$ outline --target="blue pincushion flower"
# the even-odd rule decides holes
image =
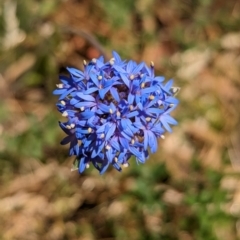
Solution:
[[[60,144],[70,144],[69,154],[77,156],[75,162],[80,173],[81,173],[92,164],[103,174],[107,169],[110,164],[119,171],[121,171],[121,165],[125,167],[129,165],[128,161],[132,156],[136,156],[136,161],[140,163],[145,163],[149,156],[149,150],[153,153],[157,151],[158,145],[157,138],[164,138],[165,131],[171,132],[171,125],[176,125],[177,123],[170,115],[171,111],[178,105],[178,100],[174,97],[179,88],[172,87],[173,81],[171,80],[164,84],[164,77],[154,76],[154,65],[151,61],[150,68],[144,63],[137,64],[135,61],[122,61],[119,55],[113,51],[113,58],[109,61],[105,63],[103,57],[96,59],[92,59],[88,64],[84,60],[84,72],[73,68],[67,68],[70,76],[60,76],[61,83],[57,85],[57,89],[52,93],[59,96],[59,100],[57,104],[57,108],[67,120],[58,124],[67,135]]]

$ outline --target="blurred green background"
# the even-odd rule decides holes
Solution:
[[[91,240],[95,239],[152,240],[231,240],[240,239],[240,67],[240,2],[236,0],[120,0],[116,1],[104,0],[1,0],[0,5],[0,183],[0,240],[33,240],[38,239],[55,240],[76,239]],[[64,135],[58,125],[58,120],[63,119],[54,106],[58,98],[51,95],[58,80],[58,75],[67,65],[82,69],[82,61],[97,57],[102,53],[109,60],[112,50],[116,50],[123,58],[147,62],[154,61],[156,73],[174,79],[175,85],[182,88],[178,96],[181,102],[174,114],[179,123],[165,139],[159,141],[159,151],[144,165],[137,165],[132,158],[130,168],[125,168],[121,174],[111,168],[103,177],[92,167],[81,175],[70,171],[74,158],[68,157],[68,147],[58,144]]]

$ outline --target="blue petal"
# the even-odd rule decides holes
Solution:
[[[112,67],[119,73],[126,73],[126,72],[122,67],[115,65]]]
[[[80,99],[72,98],[70,101],[71,106],[72,105],[74,105],[79,102],[80,102]]]
[[[158,115],[163,113],[164,111],[164,110],[157,108],[148,108],[147,110],[146,108],[146,113],[149,114],[153,113]]]
[[[122,171],[122,168],[118,165],[119,164],[114,162],[113,164],[112,164],[115,169],[119,171]]]
[[[98,58],[96,64],[97,68],[102,68],[104,65],[104,63],[100,60]]]
[[[122,130],[121,134],[123,137],[129,141],[130,141],[133,135],[131,132],[129,134],[129,130],[125,129],[124,132]],[[126,134],[126,132],[127,132],[127,133]]]
[[[122,61],[120,56],[119,55],[116,51],[112,51],[112,54],[116,62],[117,63],[121,63],[121,61]]]
[[[121,122],[121,126],[124,131],[127,127],[128,129],[127,119],[122,119]]]
[[[131,60],[130,60],[127,65],[127,68],[126,69],[128,73],[132,73],[132,71],[135,66],[133,61]]]
[[[178,123],[174,118],[169,115],[164,114],[163,116],[165,120],[166,121],[171,124],[173,125],[177,125]]]
[[[142,159],[140,158],[142,158],[141,152],[140,152],[134,147],[130,146],[129,149],[129,150],[132,154],[138,158]]]
[[[101,55],[98,59],[99,61],[103,63],[104,61],[104,57],[102,56]]]
[[[179,102],[176,98],[172,97],[167,97],[165,100],[165,102],[169,103],[172,104],[170,103],[174,104],[178,104]]]
[[[115,137],[113,137],[110,141],[110,145],[118,151],[120,151],[120,146],[117,138]]]
[[[80,92],[76,94],[78,95],[77,96],[87,101],[91,101],[94,102],[95,100],[95,98],[94,97],[90,95],[86,95]]]
[[[92,102],[79,102],[74,105],[76,108],[87,107],[91,107],[96,105],[96,103]]]
[[[156,104],[159,99],[159,97],[157,96],[155,96],[155,99],[148,103],[147,106],[149,108],[155,104]]]
[[[147,87],[149,88],[145,88],[141,90],[141,94],[152,93],[154,93],[156,91],[156,87]]]
[[[71,131],[65,127],[65,125],[63,123],[59,122],[59,125],[61,128],[67,135],[71,135]]]
[[[141,129],[143,126],[141,122],[139,121],[135,121],[133,124],[136,128]]]
[[[96,131],[97,134],[104,133],[106,126],[108,123],[106,123],[104,124],[99,127],[98,128]]]
[[[103,140],[100,145],[99,144],[98,148],[94,148],[91,155],[91,158],[93,158],[97,157],[104,147],[105,142]]]
[[[140,114],[139,113],[138,111],[134,111],[129,113],[125,116],[128,118],[134,117]]]
[[[114,104],[111,102],[110,104],[110,108],[114,114],[115,111],[116,113],[116,108]],[[110,110],[109,109],[109,111],[110,111]]]
[[[144,130],[144,149],[147,150],[148,146],[149,143],[147,142],[149,141],[148,134],[148,130]]]
[[[116,80],[115,79],[107,80],[103,79],[102,83],[104,88],[106,88],[113,85],[115,82],[116,84]]]
[[[62,145],[69,144],[67,143],[71,142],[72,136],[68,136],[64,138],[60,143]]]
[[[110,89],[110,91],[114,99],[118,102],[120,101],[119,95],[117,89],[113,87]]]
[[[78,155],[79,153],[79,146],[76,139],[70,143],[70,149],[72,149],[74,153],[74,155]]]
[[[143,110],[143,106],[142,103],[138,102],[140,103],[137,103],[137,107],[141,110]]]
[[[164,133],[164,129],[162,127],[160,123],[159,124],[155,124],[154,127],[151,128],[151,131],[160,136],[161,135]]]
[[[112,124],[105,137],[106,141],[110,139],[114,133],[116,128],[116,124]]]
[[[108,160],[108,162],[112,162],[113,159],[115,155],[113,152],[113,149],[111,148],[107,151],[106,152],[106,156]]]
[[[122,146],[126,149],[130,148],[129,147],[129,144],[127,140],[125,138],[121,137],[119,137],[120,142]]]
[[[129,87],[130,83],[130,82],[126,75],[121,73],[120,74],[121,78],[123,82],[124,82],[127,87]]]
[[[144,68],[149,76],[151,76],[151,71],[149,67],[148,67],[145,63]]]
[[[79,168],[79,173],[81,173],[85,170],[86,166],[86,162],[84,161],[86,161],[85,157],[82,157],[80,161]]]
[[[109,165],[109,161],[105,160],[102,165],[102,166],[100,170],[100,174],[102,175],[107,169]]]
[[[141,152],[142,157],[140,158],[136,158],[137,162],[139,162],[143,164],[143,162],[144,164],[146,160],[143,154]]]
[[[92,71],[90,74],[90,78],[94,83],[96,86],[99,86],[99,80],[97,78],[96,73],[95,75]]]
[[[86,94],[90,94],[99,90],[98,89],[97,87],[92,87],[90,88],[89,88],[85,91],[82,93]]]
[[[168,122],[164,115],[163,114],[160,118],[160,120],[164,127],[168,132],[172,132],[172,130],[168,123]]]
[[[166,86],[161,86],[161,89],[167,93],[171,95],[170,88],[171,88],[173,84],[173,80],[168,81],[165,85]]]
[[[83,72],[77,69],[68,67],[65,69],[67,69],[69,73],[73,74],[75,76],[80,77],[84,77]]]
[[[153,79],[159,82],[163,82],[165,79],[165,77],[161,76],[157,76],[159,77],[156,77]]]
[[[60,75],[59,78],[62,83],[69,86],[69,84],[71,84],[73,82],[71,77],[66,76],[62,75]]]
[[[108,105],[101,103],[98,104],[99,110],[100,108],[103,112],[108,113],[109,113],[110,107]]]
[[[104,99],[106,93],[110,90],[111,86],[107,87],[103,89],[100,89],[99,91],[99,95],[101,99]]]
[[[129,93],[128,98],[128,102],[129,104],[133,104],[135,96],[133,94]]]
[[[173,80],[172,79],[170,80],[165,84],[164,88],[168,90],[172,87],[173,83]]]
[[[74,88],[70,88],[70,89],[64,92],[59,98],[59,100],[62,100],[63,99],[68,95],[74,90],[76,90]]]
[[[133,132],[134,134],[136,131],[136,130],[132,123],[129,119],[122,119],[121,122],[120,126],[122,130],[122,132],[123,132],[129,135],[129,136],[133,136]]]
[[[89,110],[87,111],[85,111],[80,113],[81,119],[89,119],[91,117],[95,115],[95,113]]]
[[[158,145],[157,143],[157,139],[155,135],[150,131],[148,131],[148,140],[151,151],[153,153],[157,151],[157,147]]]
[[[139,64],[134,68],[134,69],[132,73],[133,74],[137,74],[141,71],[145,64],[143,62]]]
[[[61,112],[62,112],[67,108],[65,106],[60,103],[57,103],[56,105],[58,110]]]
[[[88,134],[89,133],[88,130],[89,129],[85,129],[77,127],[76,130],[78,133],[84,134]]]
[[[96,162],[93,158],[92,163],[97,170],[100,171],[100,167],[99,167],[97,162]]]
[[[67,90],[64,88],[60,89],[55,89],[53,92],[54,95],[61,95],[62,94]]]

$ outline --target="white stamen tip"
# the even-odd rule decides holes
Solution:
[[[98,76],[98,80],[102,80],[103,77],[100,75]]]
[[[145,87],[145,83],[142,83],[141,86],[141,88],[144,88]]]
[[[106,148],[106,150],[112,149],[110,148],[112,147],[108,145],[104,148]]]
[[[176,96],[178,94],[181,89],[180,87],[171,87],[171,89],[170,89],[174,96]]]
[[[83,65],[86,66],[87,64],[86,60],[83,60]]]
[[[75,126],[75,124],[73,123],[69,125],[71,126],[69,127],[74,128]]]
[[[133,75],[134,74],[130,75],[130,80],[132,80],[136,77]]]
[[[117,164],[118,161],[118,158],[116,157],[115,156],[114,160]]]
[[[83,111],[84,111],[85,108],[84,107],[80,107],[80,110]]]
[[[131,139],[131,144],[134,144],[135,142],[135,140],[133,139]]]
[[[59,89],[63,88],[63,84],[61,82],[60,84],[56,84],[57,88],[61,88]]]
[[[101,140],[102,139],[106,136],[105,135],[103,132],[100,136]]]
[[[60,101],[61,104],[65,106],[66,104],[66,102],[62,100],[63,101]]]
[[[109,65],[114,65],[115,62],[115,58],[111,58],[109,62],[111,64]]]
[[[113,110],[111,109],[109,109],[110,114],[114,113],[113,112]]]
[[[88,130],[89,134],[90,133],[92,132],[92,128],[89,127]]]
[[[93,58],[92,61],[94,63],[96,63],[97,62],[96,58]]]
[[[172,87],[171,90],[173,94],[175,94],[179,92],[180,90],[180,88],[178,87]]]
[[[165,139],[165,136],[163,135],[159,136],[163,139]]]
[[[146,119],[147,122],[151,121],[151,119],[152,118],[148,117]]]
[[[152,67],[154,67],[154,62],[152,60],[150,63],[151,68]]]
[[[124,163],[123,166],[124,167],[126,168],[130,165],[128,163]]]
[[[152,95],[150,95],[149,98],[150,100],[154,100],[155,97]]]
[[[120,117],[121,115],[119,111],[117,111],[117,116]]]
[[[70,125],[66,125],[66,128],[70,130],[71,128],[71,126]]]
[[[86,166],[87,170],[90,166],[89,163],[87,163]]]
[[[134,107],[132,106],[134,105],[130,105],[129,107],[130,111],[132,111]]]
[[[171,107],[172,107],[175,105],[173,104],[168,105]]]
[[[64,111],[62,114],[63,117],[67,117],[68,115],[67,111]]]

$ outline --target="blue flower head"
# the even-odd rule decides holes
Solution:
[[[52,93],[59,96],[59,100],[57,104],[58,109],[67,120],[58,124],[67,135],[60,143],[65,144],[70,143],[69,155],[76,155],[77,170],[81,173],[92,164],[102,174],[106,171],[109,165],[121,172],[121,166],[126,167],[131,156],[135,156],[137,162],[144,163],[149,156],[149,149],[152,153],[157,151],[158,146],[157,139],[164,138],[165,131],[171,132],[171,125],[176,125],[177,123],[170,115],[171,111],[178,105],[178,100],[174,97],[179,88],[172,87],[173,81],[171,80],[164,84],[164,77],[154,75],[154,65],[151,61],[150,68],[144,63],[137,64],[135,61],[122,61],[119,55],[113,51],[113,57],[109,62],[104,62],[103,56],[97,59],[92,59],[88,64],[84,60],[84,72],[73,68],[67,68],[70,76],[60,76],[61,83],[57,85],[57,89]]]

